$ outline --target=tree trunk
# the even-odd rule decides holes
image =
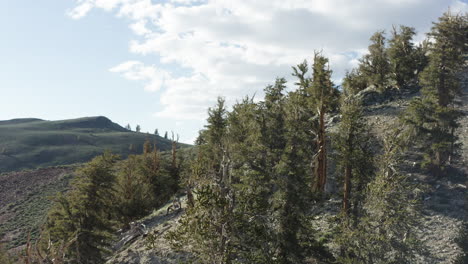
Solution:
[[[327,169],[326,162],[327,164],[326,156],[326,152],[325,131],[325,127],[324,118],[325,112],[322,105],[319,114],[319,121],[318,142],[318,146],[317,167],[317,171],[316,175],[317,179],[316,186],[316,190],[323,192],[325,191],[326,180],[327,176]]]
[[[446,73],[445,56],[442,56],[440,65],[439,66],[440,71],[439,76],[439,84],[437,88],[438,90],[438,101],[439,105],[446,108],[449,102],[449,92],[446,86],[445,79]],[[442,50],[445,50],[444,46]]]
[[[351,184],[352,166],[348,163],[346,166],[345,170],[344,185],[343,208],[343,211],[346,216],[350,215],[349,214],[350,205],[349,200],[350,200]]]
[[[453,127],[451,127],[451,134],[450,132],[451,138],[450,147],[450,151],[448,155],[448,164],[451,164],[452,162],[452,156],[454,155],[455,147],[455,138],[454,134],[455,132],[455,128]]]
[[[187,187],[187,197],[188,203],[187,203],[189,208],[193,208],[195,204],[194,198],[191,188],[189,187],[191,186]]]
[[[176,141],[172,140],[172,168],[175,170],[177,166],[176,155]]]

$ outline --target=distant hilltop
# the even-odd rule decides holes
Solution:
[[[146,139],[156,143],[159,150],[163,151],[171,148],[171,141],[152,134],[132,132],[103,116],[97,116],[55,121],[49,121],[36,118],[22,118],[0,121],[0,172],[12,171],[22,169],[28,169],[85,162],[107,150],[126,157],[127,155],[141,153]]]

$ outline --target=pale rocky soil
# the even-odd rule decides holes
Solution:
[[[166,211],[172,203],[171,201],[164,206],[150,215],[140,220],[137,224],[140,228],[137,232],[133,232],[137,237],[130,242],[117,249],[112,257],[105,263],[110,264],[161,264],[184,263],[189,260],[187,252],[177,252],[172,249],[166,237],[168,231],[175,230],[178,225],[178,221],[183,214],[183,210],[173,211]],[[127,233],[118,237],[118,240],[124,239],[133,235]],[[155,237],[154,243],[150,243],[148,238],[150,235]],[[185,198],[182,198],[182,207],[185,207],[186,203]],[[144,229],[143,233],[148,233],[139,235],[141,229]]]

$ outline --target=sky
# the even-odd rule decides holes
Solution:
[[[393,25],[405,25],[415,27],[418,33],[414,41],[422,41],[434,21],[450,8],[451,12],[468,12],[468,0],[222,0],[40,0],[0,0],[0,120],[31,117],[54,120],[103,115],[123,126],[129,123],[133,129],[138,123],[144,132],[152,133],[157,128],[161,134],[172,131],[180,135],[181,142],[192,143],[204,125],[208,107],[215,105],[217,96],[224,96],[229,106],[247,95],[262,98],[263,88],[279,77],[285,77],[292,86],[291,67],[306,59],[310,61],[315,51],[321,51],[329,58],[335,84],[339,84],[345,72],[356,66],[359,58],[365,53],[372,33],[381,30],[390,31]]]

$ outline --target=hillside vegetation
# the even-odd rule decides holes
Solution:
[[[154,135],[129,131],[105,117],[99,116],[57,121],[47,121],[33,118],[27,119],[16,119],[5,121],[0,121],[0,172],[13,171],[21,169],[34,169],[40,167],[45,167],[85,162],[107,150],[125,157],[131,154],[142,153],[143,144],[147,138],[152,142],[156,142],[158,149],[167,150],[171,148],[170,140]]]
[[[45,216],[50,207],[51,203],[50,197],[67,190],[70,182],[73,177],[73,173],[77,166],[65,166],[61,167],[53,167],[34,170],[16,172],[12,172],[0,174],[0,242],[6,243],[6,246],[14,248],[25,244],[30,231],[33,238],[36,238],[40,231],[40,227],[45,220]]]
[[[147,141],[144,145],[142,155],[130,155],[128,159],[120,161],[115,155],[107,152],[85,164],[78,170],[69,192],[57,195],[45,221],[45,226],[36,242],[27,244],[22,256],[26,263],[187,263],[238,264],[259,263],[272,264],[321,263],[325,264],[468,263],[467,245],[466,156],[467,102],[468,14],[453,14],[446,12],[433,25],[427,41],[417,45],[413,43],[414,29],[406,26],[394,27],[389,40],[382,30],[371,36],[367,54],[360,59],[358,67],[347,73],[340,88],[334,84],[328,58],[321,52],[315,52],[311,63],[306,60],[292,68],[295,89],[287,89],[286,78],[278,78],[264,89],[265,96],[261,101],[246,97],[228,109],[223,98],[219,97],[216,105],[208,109],[207,125],[200,131],[194,148],[183,154],[173,141],[171,154],[164,157]]]

